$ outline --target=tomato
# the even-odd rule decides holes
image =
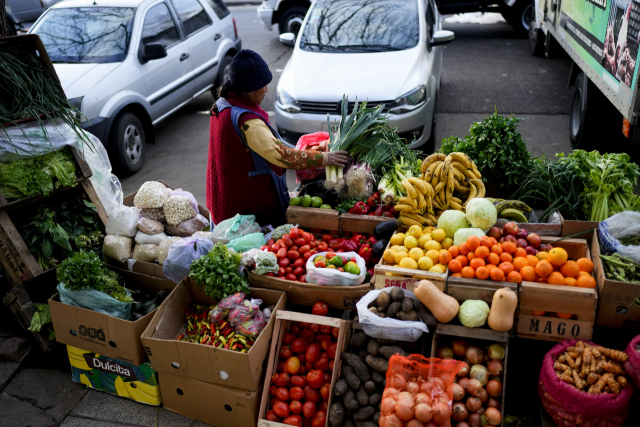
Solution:
[[[334,368],[335,360],[331,360],[329,366],[330,371],[333,372]]]
[[[311,364],[308,360],[306,363],[305,361],[305,365],[304,367],[307,371],[308,372],[314,370],[314,367],[312,362]]]
[[[295,388],[301,388],[308,384],[307,383],[306,376],[299,375],[295,375],[291,377],[291,383],[294,387]],[[293,387],[290,391],[290,393],[293,393]],[[294,398],[294,400],[300,400],[295,398]]]
[[[279,266],[284,268],[288,267],[291,261],[287,258],[283,258],[279,260],[278,263]]]
[[[320,343],[322,350],[326,352],[331,344],[331,342],[327,340],[321,340]]]
[[[275,242],[274,243],[274,239],[271,239],[266,243],[269,247],[273,246]]]
[[[306,380],[306,376],[307,370],[305,366],[301,366],[299,373],[300,375],[305,377]]]
[[[271,385],[273,386],[270,386],[269,391],[270,396],[276,396],[276,392],[277,388],[275,385]]]
[[[300,332],[300,327],[297,325],[292,325],[289,330],[290,333],[296,336],[298,336]]]
[[[304,417],[308,418],[312,418],[315,415],[316,411],[316,404],[312,401],[307,401],[303,406],[303,413]]]
[[[299,279],[296,276],[291,273],[290,273],[285,276],[286,280],[296,281]]]
[[[273,413],[278,416],[282,418],[287,418],[290,414],[289,404],[279,401],[273,405]]]
[[[328,372],[324,372],[324,374],[323,376],[325,384],[329,383],[330,384],[332,379],[332,375]]]
[[[279,387],[276,392],[276,396],[280,401],[284,401],[285,402],[289,400],[289,391],[287,388],[283,387]]]
[[[320,330],[320,325],[318,324],[311,324],[310,326],[310,330],[316,334],[318,334]]]
[[[323,334],[331,334],[332,327],[327,325],[321,325],[320,328],[320,332]]]
[[[320,410],[318,410],[314,416],[313,416],[311,421],[312,423],[312,427],[324,427],[326,424],[326,411]]]
[[[307,373],[308,388],[309,386],[316,389],[317,389],[321,388],[324,384],[324,375],[322,371],[318,369],[315,369]]]
[[[300,369],[301,364],[299,359],[297,357],[293,356],[288,358],[285,364],[284,370],[291,375],[294,375],[298,373]]]
[[[302,403],[299,401],[292,401],[290,404],[290,409],[291,413],[296,414],[301,414],[302,412]]]
[[[269,408],[273,408],[273,407],[277,402],[281,402],[276,398],[274,398],[269,400]]]
[[[285,275],[290,274],[294,273],[293,272],[293,268],[291,267],[287,267],[283,270],[285,271]]]
[[[289,357],[293,356],[293,351],[291,350],[291,346],[287,345],[288,346],[282,346],[282,348],[280,350],[280,357],[286,361]]]
[[[303,427],[312,427],[311,424],[311,419],[309,418],[303,417]]]
[[[270,410],[266,413],[265,418],[267,421],[280,422],[282,421],[282,419],[274,414],[272,410]]]
[[[306,283],[306,274],[305,274],[301,276],[300,275],[299,281],[303,283]]]
[[[305,261],[309,259],[312,255],[312,253],[310,252],[305,252],[302,256]]]
[[[296,276],[300,276],[304,274],[305,273],[305,269],[302,267],[297,267],[293,272],[294,275]]]
[[[294,353],[305,353],[306,350],[310,343],[308,339],[306,338],[298,338],[291,344],[291,348]]]
[[[294,245],[295,246],[291,246],[289,249],[289,251],[298,251],[298,246]]]
[[[325,371],[329,370],[329,360],[328,355],[325,351],[325,353],[321,353],[320,357],[317,362],[314,363],[314,368],[317,370]]]
[[[280,373],[275,381],[273,381],[276,386],[281,387],[285,387],[289,384],[290,380],[290,375],[285,372],[281,373]]]
[[[339,336],[340,329],[337,327],[333,328],[332,329],[331,334],[333,337],[333,338],[337,340]]]
[[[305,245],[308,243],[302,238],[300,237],[294,240],[295,245],[299,246],[300,247]]]
[[[299,335],[301,338],[305,338],[310,340],[313,341],[315,337],[315,333],[309,329],[302,329],[299,334]]]
[[[303,355],[302,353],[297,356],[301,363],[302,364],[304,364],[306,362],[306,358],[304,354]]]
[[[310,323],[306,322],[297,322],[301,329],[308,329],[310,327]]]
[[[289,234],[290,238],[295,239],[297,239],[300,235],[301,232],[299,228],[295,227],[291,229],[288,234]]]
[[[297,336],[291,333],[285,333],[283,336],[283,344],[288,345],[292,344],[295,340]]]
[[[282,239],[287,247],[289,247],[293,246],[293,241],[290,237],[290,236],[285,234]]]
[[[321,343],[324,341],[328,341],[330,345],[333,341],[332,335],[318,334],[314,339],[315,342]]]
[[[305,352],[306,362],[309,363],[313,364],[314,363],[319,359],[321,351],[321,347],[319,343],[315,343],[311,344],[307,347]]]
[[[307,386],[305,386],[303,390],[305,391],[305,400],[314,402],[318,403],[321,399],[321,397],[319,391],[317,388],[310,387],[308,384]]]
[[[320,392],[321,398],[326,401],[330,400],[329,399],[331,386],[330,383],[326,383],[321,387]],[[280,400],[284,400],[286,399],[282,399]]]
[[[304,397],[304,390],[299,386],[294,386],[296,387],[292,387],[289,391],[289,396],[292,401],[298,401],[303,399]]]
[[[310,242],[310,241],[314,240],[314,238],[312,234],[305,232],[303,232],[301,236],[306,242]]]
[[[278,276],[285,276],[286,272],[285,274],[285,269],[283,267],[279,267]]]
[[[277,258],[280,259],[284,259],[286,256],[287,252],[287,248],[280,248],[277,253]]]
[[[317,247],[317,243],[314,241],[310,241],[312,242],[309,242],[310,249],[315,249]]]
[[[317,247],[316,247],[319,252],[326,252],[328,250],[328,246],[325,242],[318,244]]]
[[[306,263],[306,260],[302,258],[300,258],[294,261],[293,265],[294,268],[300,267],[304,267]]]
[[[277,366],[277,373],[285,372],[284,371],[284,367],[285,365],[284,361],[280,361]]]
[[[326,316],[328,313],[329,308],[327,304],[323,302],[317,302],[313,305],[312,310],[312,314],[322,316]]]
[[[287,253],[287,258],[293,261],[294,261],[300,258],[300,253],[297,251],[293,250],[289,250]]]
[[[322,235],[322,241],[326,242],[330,242],[328,241],[333,240],[333,237],[331,235],[325,234],[326,235]]]
[[[337,343],[332,343],[327,351],[330,360],[331,360],[335,359],[336,355],[337,347]]]
[[[271,246],[271,250],[276,253],[281,249],[281,247],[280,243],[275,243]]]
[[[328,407],[328,401],[323,400],[323,401],[320,402],[318,406],[317,404],[317,409],[320,410],[327,411]]]
[[[302,419],[303,418],[298,415],[291,415],[283,420],[282,424],[300,427],[302,427],[303,424]]]
[[[306,244],[302,246],[298,250],[300,254],[303,254],[310,251],[311,249],[310,245],[306,245]]]

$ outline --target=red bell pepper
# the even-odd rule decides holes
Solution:
[[[367,199],[367,205],[373,208],[379,205],[380,203],[380,196],[379,192],[377,192]]]
[[[329,241],[329,248],[333,251],[340,250],[338,249],[343,249],[344,244],[347,240],[343,238],[337,238],[339,239],[334,239]]]
[[[374,212],[375,216],[382,216],[384,212],[382,206],[378,206],[375,210]]]
[[[383,212],[382,215],[382,217],[392,218],[396,218],[395,217],[392,213],[388,212]]]
[[[358,244],[354,241],[351,240],[347,240],[343,243],[342,248],[343,249],[348,252],[353,252],[358,251]]]
[[[366,237],[360,234],[357,234],[352,237],[351,238],[350,240],[357,243],[359,245],[365,244],[367,239],[366,238]]]
[[[367,214],[369,215],[367,216],[375,216],[375,212],[371,212]]]
[[[369,237],[365,243],[366,244],[370,246],[372,249],[375,244],[376,244],[378,240],[374,237],[373,236]]]
[[[365,202],[361,201],[359,201],[347,212],[351,214],[356,214],[365,215],[369,213],[369,207]]]
[[[391,206],[387,212],[391,214],[393,217],[397,217],[399,213],[395,210],[393,206]]]
[[[357,254],[364,259],[367,264],[371,259],[372,253],[371,247],[368,244],[364,244],[360,249]]]

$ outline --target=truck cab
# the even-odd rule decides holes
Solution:
[[[259,18],[267,30],[271,31],[273,25],[277,23],[280,34],[287,33],[293,33],[297,35],[304,19],[307,11],[311,5],[311,1],[305,0],[263,0],[262,4],[258,7],[257,12]]]

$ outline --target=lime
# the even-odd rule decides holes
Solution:
[[[312,201],[312,197],[310,195],[306,195],[302,198],[301,202],[301,206],[306,207],[312,206],[311,205]]]
[[[314,196],[312,199],[311,206],[315,208],[316,208],[320,207],[323,203],[323,201],[320,197]]]
[[[328,204],[322,204],[320,207],[320,209],[332,209],[332,207]]]
[[[290,199],[289,205],[292,206],[300,206],[302,198],[300,197],[294,197]]]

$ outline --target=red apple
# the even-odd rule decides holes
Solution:
[[[539,251],[531,246],[527,246],[525,249],[527,253],[527,255],[533,255],[535,256],[538,252]]]
[[[523,228],[521,229],[519,229],[516,235],[516,238],[519,239],[526,239],[528,235],[528,231]]]
[[[518,232],[519,229],[517,225],[513,222],[507,222],[503,227],[503,234],[515,236]]]
[[[517,240],[514,235],[507,235],[504,237],[504,241],[507,242],[507,241],[511,242],[516,243],[516,239]]]
[[[505,239],[505,237],[501,237],[498,241],[500,244],[504,243]]]
[[[536,248],[540,247],[541,243],[541,239],[540,236],[534,233],[530,233],[526,238],[526,239],[531,247]]]
[[[502,236],[502,231],[500,228],[496,227],[491,227],[488,233],[488,236],[491,237],[496,238],[494,239],[499,240]]]
[[[525,248],[528,246],[528,242],[524,239],[520,238],[516,240],[517,247],[524,248]]]

